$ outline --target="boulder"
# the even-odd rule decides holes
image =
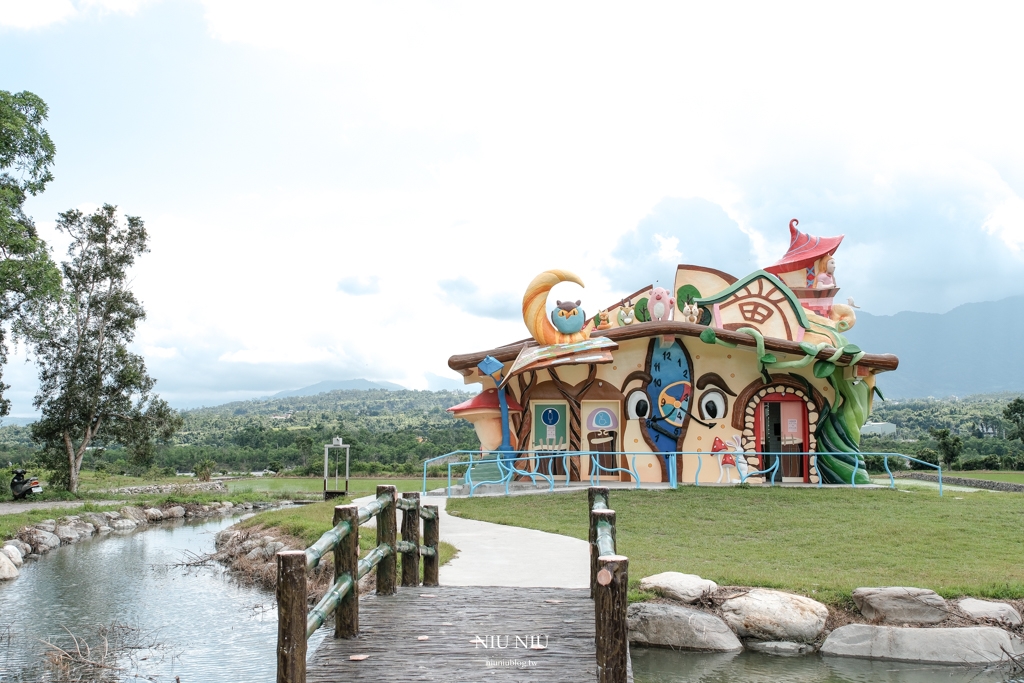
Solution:
[[[110,519],[105,514],[97,513],[83,513],[81,516],[82,520],[92,525],[96,528],[108,525]]]
[[[747,641],[745,644],[746,648],[753,651],[781,656],[800,656],[814,651],[814,646],[810,644],[785,641]]]
[[[934,624],[943,621],[948,615],[945,600],[933,591],[926,589],[907,587],[886,587],[868,588],[855,588],[852,596],[858,608],[865,618],[874,622],[893,624]]]
[[[1024,642],[998,627],[941,628],[905,628],[859,624],[849,624],[832,631],[819,650],[825,655],[947,664],[987,664],[1007,660],[1004,649],[1009,653],[1024,654]]]
[[[114,530],[121,531],[134,529],[138,526],[137,522],[129,518],[125,517],[110,521],[110,527]]]
[[[56,526],[56,521],[51,519],[49,520],[44,520],[34,525],[35,528],[50,533],[54,533]]]
[[[120,513],[112,511],[106,511],[102,513],[107,519],[111,521],[119,519],[121,517]]]
[[[185,518],[185,508],[181,506],[174,506],[164,511],[164,516],[167,518]]]
[[[54,534],[41,529],[31,529],[28,533],[28,539],[33,551],[37,554],[44,554],[52,549],[59,547],[61,543],[60,539]]]
[[[4,545],[11,545],[19,550],[23,558],[32,553],[32,547],[27,543],[18,538],[4,541]]]
[[[0,553],[4,553],[14,565],[19,568],[23,565],[23,557],[19,549],[13,545],[5,545],[0,549]]]
[[[11,580],[16,579],[20,573],[18,569],[5,553],[0,553],[0,581]]]
[[[79,533],[80,536],[85,537],[92,536],[96,531],[96,526],[89,522],[80,521],[74,525],[75,531]]]
[[[237,538],[240,534],[240,532],[229,528],[230,529],[225,529],[217,533],[215,537],[215,547],[220,548],[225,545],[229,544]]]
[[[230,510],[234,505],[234,504],[228,501],[224,501],[220,504],[222,508],[225,508]]]
[[[823,630],[829,612],[823,604],[806,597],[769,589],[751,589],[745,593],[726,600],[722,605],[725,621],[739,636],[768,641],[778,641],[813,642]]]
[[[630,605],[627,611],[629,642],[639,645],[658,646],[703,651],[741,651],[743,647],[738,638],[722,620],[713,615],[680,605],[644,602]]]
[[[1005,603],[981,600],[970,598],[963,598],[958,603],[958,607],[969,616],[978,619],[990,619],[1003,622],[1012,626],[1022,624],[1021,614],[1012,606]]]
[[[156,508],[151,508],[144,510],[147,520],[151,522],[155,521],[159,521],[164,519],[164,514],[160,509]]]
[[[717,590],[717,584],[713,581],[707,580],[695,575],[676,572],[665,572],[648,577],[642,578],[640,584],[641,590],[653,591],[664,597],[690,604],[698,601],[705,592],[712,592]]]
[[[112,531],[112,527],[105,525],[104,525],[97,528],[97,533],[102,534],[110,533]]]
[[[132,520],[138,525],[143,525],[148,524],[148,518],[144,510],[138,507],[131,506],[127,506],[120,509],[120,513],[122,517]]]
[[[76,543],[81,539],[81,535],[73,526],[67,525],[61,525],[56,527],[55,533],[62,543],[67,544],[72,544]]]
[[[285,544],[278,541],[274,541],[267,544],[264,549],[267,557],[274,557],[277,553],[285,548]]]

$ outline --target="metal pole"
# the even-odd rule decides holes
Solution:
[[[329,446],[325,444],[324,449],[324,484],[323,489],[326,495],[329,472],[328,471],[329,464],[328,459],[328,454]]]
[[[347,496],[349,489],[349,459],[350,454],[349,445],[345,445],[344,447],[346,451],[346,485],[345,492]]]

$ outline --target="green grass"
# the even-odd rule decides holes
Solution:
[[[241,522],[240,527],[247,528],[259,525],[276,528],[283,533],[298,538],[306,548],[316,542],[324,532],[332,527],[333,511],[338,502],[334,500],[305,505],[263,512]],[[361,530],[359,539],[361,556],[365,556],[369,551],[376,547],[376,532],[372,529]],[[457,548],[446,542],[440,542],[440,565],[446,564],[458,552]],[[401,567],[401,557],[399,557],[399,572]]]
[[[253,491],[263,491],[276,494],[284,494],[307,493],[319,495],[323,490],[323,478],[273,477],[255,477],[228,481],[226,483],[230,491],[235,491],[247,489]],[[399,492],[416,491],[422,490],[422,478],[383,478],[351,478],[349,484],[349,492],[355,497],[373,494],[378,484],[395,485]],[[427,479],[428,488],[436,488],[441,480]],[[329,488],[333,490],[335,484],[333,477],[329,480]],[[339,488],[344,489],[344,479],[339,479]]]
[[[943,476],[969,478],[1018,484],[1024,484],[1024,472],[1020,471],[945,471]]]
[[[933,491],[904,492],[887,490],[680,487],[676,490],[611,491],[611,506],[617,513],[617,550],[630,558],[631,585],[635,587],[640,578],[664,571],[693,573],[725,585],[773,587],[802,593],[835,605],[849,605],[851,590],[861,586],[903,585],[930,588],[947,597],[968,596],[1022,599],[1024,590],[1024,495],[982,492],[940,497]],[[448,500],[448,510],[469,518],[536,529],[587,539],[586,492],[564,494]]]

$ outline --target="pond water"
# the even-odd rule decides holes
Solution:
[[[206,553],[214,550],[214,533],[238,520],[222,517],[212,521],[165,523],[134,533],[94,539],[56,549],[37,561],[26,562],[18,579],[0,584],[0,681],[7,683],[41,680],[46,674],[43,655],[47,649],[42,640],[68,647],[72,642],[65,628],[85,638],[94,653],[103,646],[101,627],[120,624],[108,637],[121,636],[139,649],[130,649],[131,659],[122,657],[120,664],[127,667],[120,677],[124,680],[174,681],[177,675],[182,683],[210,682],[269,683],[275,680],[277,620],[273,594],[240,584],[219,566],[187,569],[173,566],[183,560],[184,552]],[[309,641],[314,649],[327,631],[323,629]]]
[[[1006,669],[992,670],[820,656],[815,654],[798,657],[783,657],[747,652],[732,654],[712,654],[690,653],[653,648],[631,648],[631,656],[636,683],[896,683],[1024,683],[1024,676],[1015,679]]]

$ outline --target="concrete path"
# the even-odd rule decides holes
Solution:
[[[123,504],[124,501],[113,500],[105,501],[56,501],[41,501],[37,502],[27,501],[12,502],[0,503],[0,515],[14,514],[34,510],[56,509],[80,507],[87,502],[99,505],[114,505]]]
[[[440,513],[440,538],[459,549],[458,556],[440,568],[439,580],[442,586],[487,586],[589,588],[589,546],[586,541],[556,534],[462,518],[450,515],[446,511],[447,498],[428,496],[421,499],[423,505],[437,505]],[[373,499],[373,495],[352,501],[362,506]],[[528,506],[530,501],[524,498],[522,504]]]

